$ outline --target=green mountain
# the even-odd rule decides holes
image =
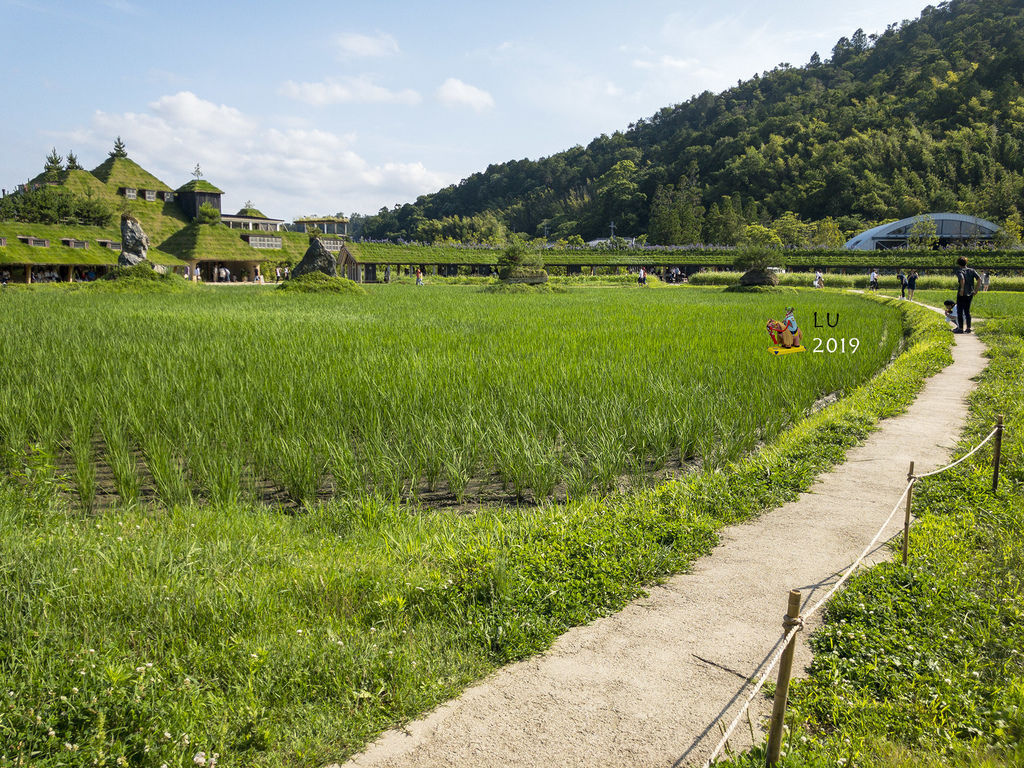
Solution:
[[[495,164],[455,185],[365,219],[363,237],[437,240],[460,227],[472,237],[496,218],[511,230],[535,235],[607,237],[611,220],[621,236],[648,234],[650,243],[735,243],[744,236],[744,224],[769,225],[789,245],[808,240],[831,241],[867,225],[929,211],[962,211],[1001,222],[1018,214],[1024,191],[1024,6],[1019,0],[953,0],[926,8],[918,19],[892,25],[876,37],[859,30],[837,42],[828,59],[815,53],[804,67],[781,65],[719,94],[706,92],[631,125],[627,129],[546,158]]]

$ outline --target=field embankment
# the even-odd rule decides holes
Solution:
[[[1021,492],[1024,438],[1018,427],[1024,420],[1024,325],[1017,311],[1012,318],[988,321],[975,330],[989,346],[991,359],[971,400],[971,420],[960,444],[964,453],[989,433],[998,413],[1006,417],[999,493],[991,493],[991,448],[985,449],[954,470],[923,481],[915,492],[909,568],[892,561],[855,576],[828,607],[825,626],[810,640],[815,653],[810,679],[798,683],[790,695],[790,726],[784,747],[786,766],[1012,766],[1024,763],[1024,588],[1024,496]],[[765,760],[761,747],[732,761],[734,766],[762,766]]]

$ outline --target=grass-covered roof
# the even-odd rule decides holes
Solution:
[[[91,172],[94,176],[115,190],[122,187],[129,187],[139,189],[151,189],[166,192],[173,191],[169,186],[128,158],[110,157]]]
[[[121,236],[119,227],[102,227],[51,225],[14,222],[0,222],[0,237],[6,238],[7,244],[0,248],[0,264],[23,264],[46,265],[66,264],[81,265],[115,265],[120,252],[101,245],[97,241],[102,239],[120,242]],[[182,261],[159,248],[151,247],[148,252],[148,259],[155,263],[170,266],[182,265]],[[24,236],[47,239],[50,243],[49,247],[31,246],[18,241],[18,236]],[[61,245],[61,238],[70,238],[87,241],[88,247],[82,249]]]
[[[238,230],[232,230],[222,224],[204,224],[193,222],[172,235],[160,244],[160,248],[183,260],[259,261],[276,256],[280,252],[254,249],[241,239]]]
[[[203,179],[194,179],[179,187],[177,193],[192,192],[203,192],[217,194],[224,194],[223,191],[213,185],[209,182]]]
[[[253,218],[269,218],[259,210],[253,207],[246,207],[239,210],[235,216]]]

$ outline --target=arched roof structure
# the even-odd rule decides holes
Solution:
[[[939,245],[958,244],[967,241],[990,241],[1001,227],[992,222],[975,216],[953,213],[927,213],[877,226],[860,233],[846,242],[844,248],[852,250],[877,250],[906,247],[909,243],[914,225],[923,219],[929,218],[933,220]]]

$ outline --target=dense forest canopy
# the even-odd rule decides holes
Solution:
[[[835,245],[854,232],[872,224],[929,211],[955,211],[982,216],[1019,230],[1024,176],[1024,5],[1020,0],[954,0],[925,8],[919,19],[891,25],[877,37],[859,30],[839,40],[826,60],[815,53],[802,68],[783,64],[719,94],[706,92],[630,125],[628,129],[535,161],[526,159],[496,164],[452,186],[357,221],[362,236],[375,239],[498,242],[510,231],[555,239],[607,237],[613,220],[620,236],[646,235],[647,242],[661,244],[762,242],[769,245]]]

